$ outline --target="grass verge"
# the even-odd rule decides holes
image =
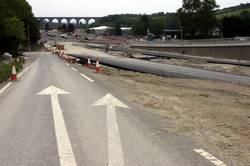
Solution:
[[[12,65],[14,65],[15,63],[17,72],[21,71],[23,67],[24,61],[21,57],[21,60],[19,57],[19,60],[15,59],[10,62],[6,64],[7,63],[0,62],[0,84],[9,79],[12,73]]]

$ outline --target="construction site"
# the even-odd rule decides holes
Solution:
[[[0,166],[7,166],[250,166],[250,22],[250,3],[245,0],[178,0],[174,1],[158,0],[152,2],[128,0],[124,1],[106,0],[102,1],[96,0],[89,1],[77,0],[68,1],[64,0],[53,1],[49,0],[1,0],[0,47]]]
[[[156,132],[160,134],[186,135],[196,141],[196,143],[204,145],[211,153],[216,154],[224,161],[230,165],[247,165],[250,161],[250,149],[249,145],[250,135],[250,71],[250,64],[249,57],[242,54],[244,59],[232,59],[226,52],[236,45],[238,50],[244,48],[247,54],[250,47],[248,42],[234,44],[235,41],[220,44],[225,49],[223,57],[215,57],[201,56],[186,54],[176,51],[169,52],[161,50],[164,48],[173,47],[177,48],[181,46],[172,45],[155,43],[135,42],[128,43],[123,40],[110,38],[110,39],[103,38],[95,40],[74,42],[66,41],[57,43],[65,48],[58,53],[60,58],[78,68],[87,68],[90,77],[100,81],[101,85],[108,89],[114,89],[126,99],[146,111],[152,111],[163,119],[172,124],[171,127],[158,129]],[[219,46],[212,43],[194,43],[200,47],[206,47],[209,51]],[[53,46],[54,42],[48,42],[46,46],[55,52],[57,51]],[[102,71],[98,72],[94,72],[97,59]],[[170,68],[174,66],[182,68]]]

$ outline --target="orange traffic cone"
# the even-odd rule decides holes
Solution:
[[[64,54],[64,53],[61,49],[60,58],[63,58]]]
[[[12,69],[11,81],[17,81],[17,74],[15,64],[14,66],[13,64]]]
[[[87,63],[85,66],[89,68],[91,68],[91,61],[89,57]]]
[[[100,67],[99,60],[97,57],[96,64],[96,73],[100,73],[102,71]]]

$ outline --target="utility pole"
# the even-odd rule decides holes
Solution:
[[[30,44],[30,28],[28,23],[27,31],[28,45],[28,51],[31,51]]]
[[[178,21],[179,27],[181,34],[181,40],[183,40],[183,33],[180,21],[179,17],[178,16]]]
[[[181,40],[182,50],[182,54],[185,54],[185,51],[183,45],[184,44],[183,41],[183,33],[180,21],[179,17],[177,16],[178,17],[178,21],[181,34]]]

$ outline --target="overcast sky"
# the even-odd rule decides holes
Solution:
[[[71,17],[76,16],[92,17],[97,16],[105,16],[111,14],[124,14],[128,13],[139,14],[139,13],[144,14],[148,14],[160,12],[175,12],[179,8],[180,8],[182,4],[182,0],[26,0],[29,2],[33,9],[35,16],[52,16],[56,17],[63,16],[67,16]],[[241,3],[245,3],[250,2],[250,0],[217,0],[217,4],[219,4],[221,8],[228,7],[233,5],[237,5]]]

